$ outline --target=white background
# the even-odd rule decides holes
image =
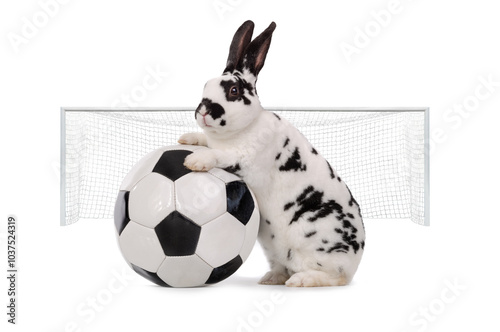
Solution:
[[[3,1],[0,6],[1,181],[0,198],[1,237],[0,266],[6,266],[6,221],[9,213],[18,216],[19,247],[18,326],[6,324],[7,279],[0,282],[1,329],[12,331],[133,331],[150,330],[245,331],[326,330],[349,331],[403,331],[498,330],[499,271],[498,266],[500,219],[497,211],[499,178],[498,161],[500,86],[500,56],[498,8],[489,0],[459,1],[402,0],[393,4],[388,0],[364,1],[266,1],[260,0],[154,1],[33,1]],[[428,106],[431,110],[431,193],[431,227],[420,227],[408,221],[365,220],[367,232],[366,252],[354,281],[349,287],[318,289],[293,289],[255,284],[268,267],[258,248],[235,276],[213,287],[190,289],[163,289],[155,287],[129,270],[118,252],[111,220],[81,221],[72,226],[59,227],[59,107],[64,106],[113,106],[124,102],[122,98],[137,90],[152,69],[160,72],[157,84],[133,100],[134,106],[196,107],[206,80],[222,73],[233,32],[247,18],[255,21],[257,34],[274,20],[277,24],[270,52],[257,86],[263,106],[324,107],[355,107]],[[358,51],[346,57],[340,46],[350,44]],[[368,28],[369,37],[359,33]]]

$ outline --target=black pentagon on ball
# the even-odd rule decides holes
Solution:
[[[177,211],[173,211],[162,221],[154,229],[165,254],[168,256],[184,256],[191,255],[195,253],[201,231],[201,227]]]
[[[246,225],[250,219],[252,215],[255,206],[254,201],[249,189],[244,182],[240,181],[234,181],[227,184],[226,185],[227,207],[227,211],[237,219],[244,225]]]
[[[130,221],[128,211],[129,191],[120,191],[116,200],[114,212],[114,221],[116,229],[119,236]]]
[[[208,279],[205,283],[208,284],[212,284],[217,283],[229,277],[230,276],[239,269],[239,268],[243,263],[243,262],[242,258],[238,255],[237,257],[219,267],[215,268],[212,272]]]
[[[192,151],[186,150],[172,150],[168,151],[165,151],[159,159],[154,168],[153,167],[153,172],[161,174],[173,181],[175,181],[179,178],[191,172],[191,171],[183,165],[186,157],[187,156],[192,153]]]
[[[171,287],[161,279],[159,277],[156,273],[148,271],[137,266],[131,263],[130,264],[131,266],[134,271],[146,279],[158,285],[166,287]]]

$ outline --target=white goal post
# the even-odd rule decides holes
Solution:
[[[310,109],[268,109],[289,120],[305,135],[319,153],[325,157],[348,185],[359,204],[364,218],[375,219],[409,219],[421,225],[429,225],[429,108],[388,108],[380,109],[358,108]],[[147,153],[162,146],[174,145],[181,134],[200,130],[195,123],[193,109],[137,108],[126,109],[94,108],[61,108],[61,225],[70,225],[81,218],[100,219],[112,219],[115,201],[122,180],[134,164]]]

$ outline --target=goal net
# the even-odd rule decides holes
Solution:
[[[428,109],[357,109],[301,110],[270,109],[280,116],[285,118],[295,125],[330,163],[348,185],[359,204],[364,218],[410,219],[420,225],[429,225]],[[200,130],[194,121],[194,110],[141,109],[86,109],[62,108],[61,113],[61,225],[71,224],[82,218],[98,219],[113,218],[115,200],[122,180],[135,163],[152,150],[164,146],[177,144],[177,140],[181,134]]]

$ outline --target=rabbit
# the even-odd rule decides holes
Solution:
[[[255,86],[258,75],[264,64],[276,24],[272,22],[261,34],[252,41],[253,21],[245,21],[236,32],[231,43],[227,63],[222,75],[206,82],[201,102],[195,111],[195,118],[204,133],[186,133],[177,140],[181,144],[203,145],[210,148],[195,151],[185,158],[184,166],[194,171],[207,171],[215,167],[221,168],[240,176],[255,194],[261,216],[258,239],[270,264],[270,271],[261,278],[260,284],[293,286],[297,287],[338,286],[349,284],[358,268],[365,247],[365,231],[359,206],[346,185],[332,167],[297,129],[284,118],[262,108]]]

